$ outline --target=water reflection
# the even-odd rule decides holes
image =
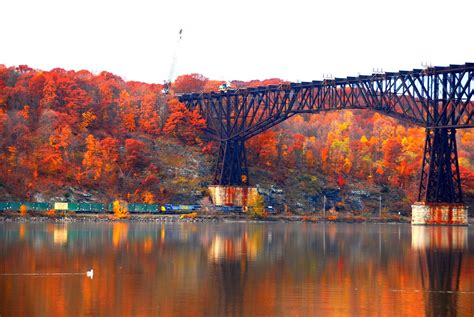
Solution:
[[[113,223],[112,236],[112,243],[114,247],[115,248],[121,247],[119,246],[126,241],[127,241],[128,229],[129,224],[128,223],[116,222],[117,223]]]
[[[463,255],[464,250],[467,249],[468,241],[468,228],[464,227],[455,227],[441,226],[437,227],[417,226],[412,226],[412,248],[418,252],[420,272],[422,280],[422,285],[425,292],[425,316],[456,316],[457,314],[459,287]]]
[[[231,223],[225,224],[133,224],[126,223],[97,224],[72,223],[67,225],[45,224],[0,224],[0,314],[7,316],[29,316],[33,315],[62,316],[67,315],[162,316],[291,316],[298,315],[351,316],[396,315],[407,316],[463,314],[473,315],[474,270],[472,270],[474,257],[468,243],[472,235],[468,228],[441,228],[411,227],[407,225],[352,225]],[[94,268],[94,279],[90,280],[84,275],[67,277],[43,275],[36,276],[6,275],[13,273],[85,272]]]
[[[26,225],[23,223],[22,222],[19,226],[19,238],[20,240],[24,240],[26,231]]]
[[[216,278],[216,285],[219,285],[216,311],[216,315],[223,316],[243,316],[244,292],[247,279],[247,261],[244,256],[241,260],[235,259],[224,259],[213,265],[213,274]]]
[[[68,235],[67,225],[58,225],[60,226],[55,226],[53,230],[53,240],[54,244],[61,245],[63,245],[67,243],[67,239]]]

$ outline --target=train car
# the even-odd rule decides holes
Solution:
[[[5,210],[15,211],[19,211],[21,206],[24,203],[20,202],[7,202],[6,204],[6,208]],[[28,207],[27,208],[28,210]]]
[[[28,211],[46,211],[52,208],[52,206],[50,203],[42,202],[0,202],[0,210],[3,211],[19,211],[21,206],[25,205]]]
[[[0,211],[4,211],[9,210],[8,207],[8,202],[0,202]]]
[[[52,205],[51,203],[43,202],[36,202],[38,203],[33,203],[33,209],[37,211],[46,211],[51,209]]]
[[[107,213],[105,204],[97,203],[92,203],[90,204],[91,212],[94,212]]]
[[[243,210],[241,206],[216,206],[216,208],[218,211],[227,212],[235,212],[240,213],[238,212],[243,212]]]
[[[159,213],[160,209],[160,205],[158,204],[149,204],[147,208],[147,212],[152,213]]]
[[[147,213],[158,213],[160,210],[160,205],[158,204],[148,204],[130,203],[132,204],[128,204],[128,211],[131,213],[136,213],[140,214]]]
[[[47,211],[52,209],[59,211],[81,213],[113,213],[113,203],[106,204],[94,203],[55,202],[50,203],[38,202],[0,202],[0,211],[9,210],[19,211],[21,206],[25,205],[28,211]],[[143,214],[146,213],[156,214],[161,213],[175,214],[190,213],[201,209],[201,205],[187,205],[163,204],[165,205],[155,204],[130,203],[127,210],[131,213]]]
[[[54,209],[58,211],[69,211],[77,213],[104,213],[105,211],[105,206],[104,204],[96,203],[81,203],[61,202],[55,202],[54,205]]]
[[[201,209],[201,205],[178,205],[168,204],[164,204],[161,208],[161,212],[164,213],[190,213]]]

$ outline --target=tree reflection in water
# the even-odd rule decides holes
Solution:
[[[0,224],[0,315],[5,316],[63,316],[67,315],[118,316],[310,316],[372,316],[393,315],[404,316],[473,315],[474,267],[473,249],[468,250],[468,235],[474,236],[473,229],[439,227],[433,228],[404,225],[306,224],[274,223],[168,224],[124,223],[105,224]],[[85,272],[93,267],[95,273],[92,280],[83,275],[62,276],[58,275],[22,276],[21,273]]]

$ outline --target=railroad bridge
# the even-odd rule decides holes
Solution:
[[[467,209],[463,204],[463,200],[456,143],[456,129],[474,127],[473,111],[474,107],[474,63],[467,63],[463,65],[452,65],[445,67],[432,67],[407,71],[377,73],[352,77],[240,89],[232,89],[218,92],[185,94],[178,98],[190,109],[197,109],[207,122],[206,133],[220,143],[213,185],[249,187],[248,168],[245,147],[245,141],[258,134],[297,114],[352,109],[367,109],[425,128],[426,134],[418,199],[418,203],[412,207],[413,212],[420,213],[420,223],[428,223],[434,219],[439,223],[459,223],[459,214],[467,223]]]

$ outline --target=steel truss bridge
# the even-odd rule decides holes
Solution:
[[[214,180],[214,184],[219,185],[245,186],[249,184],[248,169],[245,147],[245,141],[258,134],[297,114],[352,109],[367,109],[425,128],[426,135],[418,200],[428,202],[463,203],[456,142],[456,129],[474,127],[473,111],[474,107],[474,63],[467,63],[463,65],[451,65],[447,67],[433,67],[409,71],[389,72],[353,77],[329,79],[318,81],[285,84],[207,93],[195,93],[182,95],[178,98],[190,109],[197,109],[207,122],[206,133],[220,143]]]

